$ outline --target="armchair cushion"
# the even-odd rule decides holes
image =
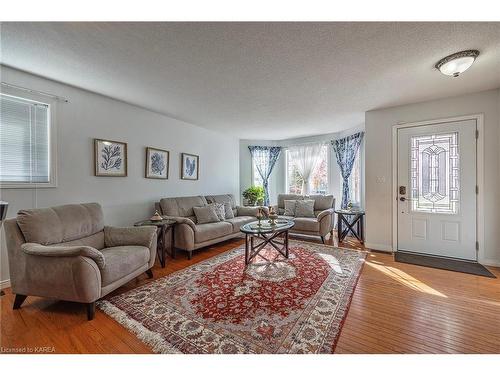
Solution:
[[[102,286],[104,287],[132,273],[149,262],[150,258],[150,252],[148,248],[144,246],[115,246],[113,247],[105,248],[101,251],[106,261],[106,268],[101,271],[102,281]]]
[[[298,200],[296,201],[295,210],[295,216],[298,217],[302,217],[315,218],[314,211],[314,200],[310,200],[306,199],[308,200]],[[285,210],[285,214],[287,214],[286,209]]]
[[[31,255],[49,257],[71,257],[82,256],[90,258],[95,261],[100,270],[105,269],[106,263],[105,258],[100,251],[88,246],[46,246],[34,243],[25,243],[20,246],[24,253]]]
[[[104,236],[105,246],[108,248],[118,246],[127,246],[131,245],[142,246],[150,248],[156,233],[157,228],[153,226],[131,227],[123,227],[125,228],[118,227],[104,226]]]
[[[295,225],[293,229],[300,231],[311,232],[319,232],[320,228],[320,224],[316,218],[303,217],[299,217],[294,219]]]

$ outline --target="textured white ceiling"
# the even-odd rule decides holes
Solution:
[[[500,87],[500,23],[3,23],[1,31],[1,62],[7,65],[148,108],[198,125],[249,139],[280,139],[338,131],[364,123],[364,112],[368,110]],[[459,78],[446,77],[432,67],[439,59],[451,53],[472,48],[479,49],[481,54],[473,66]]]

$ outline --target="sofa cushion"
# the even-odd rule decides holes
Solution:
[[[314,208],[315,211],[322,211],[331,208],[333,208],[334,202],[334,196],[332,195],[311,195],[307,197],[307,199],[311,199],[315,201]]]
[[[212,205],[207,205],[209,206],[197,207],[193,207],[193,210],[195,214],[197,221],[198,224],[212,223],[221,221],[216,211],[216,207]]]
[[[197,207],[206,206],[207,204],[205,197],[201,196],[189,196],[187,197],[164,198],[160,200],[160,204],[161,210],[163,215],[170,216],[177,216],[184,217],[195,216],[193,209],[193,207]]]
[[[18,212],[17,222],[22,232],[26,242],[38,243],[43,245],[47,245],[76,240],[92,235],[103,230],[104,226],[101,206],[97,203],[88,203],[84,204],[73,204],[53,207],[49,208],[22,210]]]
[[[200,243],[228,235],[233,233],[233,225],[229,222],[224,221],[222,222],[200,224],[196,225],[194,233],[196,243]]]
[[[235,217],[235,210],[232,209],[231,204],[230,202],[225,202],[224,204],[225,218],[227,219],[231,219]]]
[[[103,248],[101,251],[105,259],[106,267],[101,271],[102,281],[102,286],[108,285],[133,272],[148,263],[150,258],[150,251],[147,247],[141,246],[119,246],[115,247]]]
[[[310,200],[309,199],[305,200],[299,200],[296,202],[295,211],[295,216],[298,217],[315,217],[314,212],[314,200]]]
[[[262,208],[258,206],[239,206],[237,212],[237,216],[252,216],[256,217],[258,213],[259,208]]]
[[[294,216],[296,216],[295,215],[297,200],[284,200],[284,206],[283,215]]]
[[[287,200],[303,200],[304,198],[304,196],[295,194],[278,194],[278,208],[283,208],[284,210],[284,201]]]
[[[230,219],[226,219],[226,222],[231,223],[233,227],[233,233],[239,232],[242,225],[252,222],[256,220],[256,218],[252,216],[240,216]]]
[[[220,195],[209,195],[205,196],[206,199],[208,203],[221,203],[223,204],[227,202],[231,204],[232,209],[236,208],[236,202],[233,194],[222,194]]]
[[[294,219],[295,224],[293,228],[293,230],[301,231],[318,232],[319,232],[320,226],[319,222],[316,218],[298,217]]]

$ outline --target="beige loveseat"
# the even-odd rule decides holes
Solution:
[[[121,228],[104,226],[101,206],[96,203],[66,205],[48,208],[24,210],[19,211],[17,218],[6,220],[4,224],[5,230],[12,292],[16,295],[13,308],[18,310],[28,295],[85,303],[89,320],[93,320],[95,309],[95,301],[136,277],[145,272],[151,277],[156,254],[156,227],[141,227]]]
[[[184,197],[164,198],[155,205],[163,217],[173,219],[177,222],[174,233],[175,243],[173,249],[180,249],[188,252],[189,259],[191,259],[193,250],[207,246],[239,236],[240,236],[240,227],[244,224],[255,221],[258,207],[246,207],[236,206],[235,200],[233,194],[225,194],[223,195],[193,196]],[[234,218],[212,223],[198,224],[192,207],[198,207],[205,206],[211,203],[223,203],[230,202]]]
[[[309,235],[320,236],[323,243],[327,234],[331,232],[333,235],[334,223],[335,200],[333,195],[316,195],[306,196],[291,194],[279,194],[277,209],[279,215],[289,219],[294,220],[295,224],[289,233],[295,233]],[[283,216],[285,211],[284,200],[303,200],[306,199],[314,200],[314,213],[315,217],[299,217]]]

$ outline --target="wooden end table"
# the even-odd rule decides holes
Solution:
[[[258,226],[258,221],[253,222],[243,225],[240,229],[241,233],[245,233],[245,264],[248,265],[251,260],[258,255],[261,250],[267,245],[269,244],[287,259],[289,256],[289,243],[288,236],[289,230],[296,224],[291,220],[278,219],[277,224],[272,226],[268,224],[266,219],[261,221],[261,226]],[[256,238],[263,240],[256,244],[254,240]],[[279,236],[283,238],[283,241],[278,240]]]
[[[145,220],[135,223],[134,226],[157,226],[157,255],[160,262],[162,268],[164,268],[166,263],[166,256],[165,252],[166,244],[166,237],[168,232],[172,233],[171,234],[170,253],[173,259],[175,257],[174,236],[174,228],[176,221],[171,219],[166,219],[159,221]]]
[[[364,218],[365,212],[358,210],[335,210],[335,214],[336,212],[338,217],[337,224],[338,228],[338,241],[341,243],[350,231],[361,243],[364,243]],[[343,229],[343,224],[345,224],[347,228]]]

